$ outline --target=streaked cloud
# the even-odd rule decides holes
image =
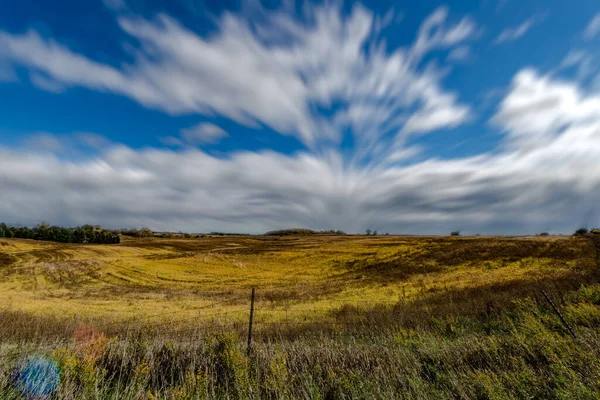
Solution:
[[[595,38],[599,35],[600,35],[600,13],[598,13],[592,18],[586,27],[583,34],[584,39],[591,40]]]
[[[44,76],[44,75],[39,73],[33,72],[30,76],[30,80],[33,85],[38,88],[42,90],[54,93],[63,93],[66,89],[64,85],[57,81]]]
[[[242,16],[225,13],[217,20],[215,33],[201,37],[165,13],[149,20],[129,14],[117,16],[127,42],[140,41],[132,62],[110,65],[97,61],[33,30],[22,33],[0,32],[0,65],[27,69],[33,85],[50,92],[77,87],[124,96],[142,105],[174,116],[203,114],[215,122],[225,118],[255,130],[265,126],[282,135],[296,137],[303,146],[288,155],[271,150],[230,152],[216,155],[201,148],[218,142],[229,135],[221,126],[206,122],[164,134],[163,143],[173,148],[133,148],[90,133],[65,134],[34,133],[18,147],[0,147],[0,220],[27,224],[46,220],[62,224],[100,223],[109,227],[146,226],[160,230],[263,232],[274,229],[299,226],[360,232],[368,228],[400,233],[436,233],[460,230],[466,233],[533,233],[543,231],[573,231],[596,206],[600,191],[600,96],[584,88],[578,79],[569,80],[533,67],[523,68],[501,87],[487,92],[495,108],[489,125],[502,137],[499,146],[475,156],[446,158],[429,155],[422,137],[436,131],[439,136],[481,117],[444,82],[452,69],[438,60],[463,61],[469,57],[471,42],[478,37],[478,25],[469,17],[452,19],[447,8],[437,8],[421,23],[413,42],[398,48],[387,48],[380,34],[401,15],[393,11],[382,16],[357,5],[348,14],[328,4],[308,10],[304,24],[281,10],[258,10],[264,23],[259,26]],[[586,64],[588,52],[573,50],[554,71],[586,65],[585,77],[594,75],[595,64]],[[535,17],[499,35],[498,43],[521,38],[539,19]],[[353,146],[349,151],[340,144],[350,135]],[[71,156],[83,147],[94,149],[76,157]]]
[[[64,149],[64,145],[60,139],[55,135],[51,133],[43,132],[32,134],[23,140],[23,143],[26,148],[30,148],[35,150],[47,152],[52,153],[61,153]]]
[[[357,169],[345,163],[337,151],[323,157],[304,152],[288,155],[271,152],[239,152],[219,159],[195,148],[180,152],[156,149],[134,150],[117,144],[95,158],[77,162],[62,160],[48,154],[0,150],[0,182],[3,188],[3,201],[0,205],[0,215],[26,222],[43,219],[72,224],[91,222],[114,226],[149,225],[153,228],[196,231],[227,230],[259,232],[284,226],[307,226],[315,228],[333,228],[356,232],[375,226],[384,231],[412,233],[448,232],[458,226],[466,233],[531,233],[551,229],[569,232],[581,223],[600,195],[600,170],[594,167],[600,157],[600,96],[586,94],[574,82],[557,80],[532,69],[525,69],[516,74],[492,121],[506,134],[501,151],[451,160],[431,159],[405,165]],[[397,154],[398,159],[415,156],[418,149]]]
[[[457,62],[465,62],[469,60],[471,56],[471,51],[469,47],[467,46],[461,46],[454,49],[448,54],[447,59],[448,61]]]
[[[127,8],[125,0],[102,0],[105,6],[110,9],[112,10],[119,11],[123,10]]]
[[[536,24],[540,22],[546,17],[541,15],[540,16],[536,15],[529,18],[522,23],[515,27],[510,27],[506,28],[499,34],[495,40],[495,44],[499,44],[516,41],[525,35]]]
[[[284,12],[263,10],[265,23],[258,26],[238,15],[225,13],[218,22],[218,32],[208,37],[200,37],[163,13],[152,21],[130,16],[120,16],[118,22],[125,33],[141,43],[133,64],[117,68],[93,60],[31,30],[23,34],[0,33],[0,58],[29,68],[36,77],[36,83],[46,90],[75,86],[124,95],[147,107],[158,109],[174,115],[191,114],[220,115],[253,129],[263,124],[281,134],[295,136],[309,149],[335,148],[349,127],[365,154],[371,153],[375,143],[392,134],[424,133],[443,127],[455,127],[467,121],[470,113],[469,106],[461,104],[457,94],[444,90],[442,73],[421,64],[425,56],[439,49],[451,49],[475,37],[477,25],[467,16],[454,23],[448,22],[448,9],[439,7],[422,23],[414,43],[409,47],[386,50],[373,35],[376,20],[382,26],[392,22],[391,14],[379,19],[370,11],[357,5],[348,16],[330,4],[310,9],[307,18],[315,24],[303,24]],[[282,37],[288,38],[285,44],[272,45]],[[342,107],[331,108],[334,103]]]
[[[181,130],[181,136],[187,143],[194,144],[213,144],[228,136],[227,132],[217,125],[210,123],[201,123],[192,127]]]

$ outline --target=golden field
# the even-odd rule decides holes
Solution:
[[[0,240],[0,308],[40,316],[87,319],[111,323],[133,319],[150,324],[175,318],[179,320],[214,318],[237,320],[247,318],[250,289],[255,286],[257,293],[256,309],[259,320],[308,320],[346,305],[369,310],[375,306],[428,301],[457,307],[476,299],[479,307],[491,307],[480,299],[486,293],[495,295],[491,302],[503,302],[539,291],[538,284],[555,282],[572,285],[587,274],[585,253],[590,241],[582,238],[562,237],[533,237],[511,238],[487,237],[441,237],[349,236],[310,235],[293,237],[253,237],[241,236],[163,239],[159,238],[124,238],[120,245],[81,245],[10,239]]]
[[[0,399],[27,399],[26,370],[44,365],[55,373],[43,375],[39,384],[52,385],[52,399],[395,399],[600,399],[600,237],[425,237],[308,235],[277,237],[240,236],[187,238],[123,238],[121,245],[76,245],[13,239],[0,239]],[[257,288],[253,346],[247,347],[250,290]],[[572,329],[571,334],[541,293],[545,290]]]

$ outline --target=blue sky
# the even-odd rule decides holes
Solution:
[[[159,230],[262,232],[271,229],[297,226],[358,232],[368,228],[397,233],[439,233],[459,229],[466,233],[502,233],[569,232],[583,224],[598,225],[595,207],[600,191],[600,95],[600,6],[595,2],[488,0],[441,3],[432,2],[184,1],[111,0],[47,2],[27,0],[3,3],[0,22],[0,220],[31,225],[42,220],[65,225],[96,223],[111,227],[146,226]]]

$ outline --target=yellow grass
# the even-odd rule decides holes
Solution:
[[[426,297],[513,282],[529,282],[572,274],[579,268],[578,259],[587,242],[583,239],[562,237],[540,238],[438,238],[339,236],[307,236],[303,237],[230,237],[182,239],[124,239],[120,245],[83,245],[51,243],[13,239],[0,240],[0,307],[39,315],[110,320],[141,318],[151,322],[171,318],[171,313],[177,313],[177,318],[194,317],[202,319],[223,311],[232,311],[230,318],[246,318],[250,288],[257,287],[257,317],[266,320],[307,316],[347,304],[368,307],[378,304],[392,304],[402,301],[410,302]]]

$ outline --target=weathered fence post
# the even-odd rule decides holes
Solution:
[[[251,298],[250,315],[249,321],[248,336],[247,351],[249,357],[251,350],[252,333],[253,321],[254,308],[255,292],[255,288],[252,288]]]
[[[545,290],[542,289],[541,291],[547,301],[551,306],[554,311],[558,316],[563,325],[568,329],[573,338],[576,338],[576,335],[572,327],[568,324],[555,305],[551,300],[545,291]]]

